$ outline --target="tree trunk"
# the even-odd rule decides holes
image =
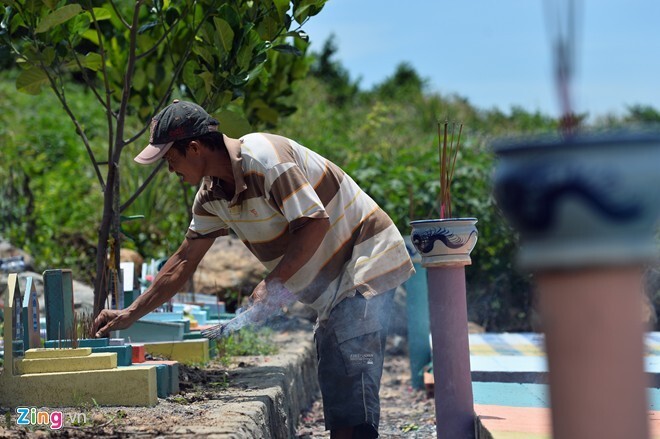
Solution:
[[[109,167],[104,195],[103,214],[97,242],[96,274],[94,284],[94,316],[97,316],[104,307],[107,296],[107,283],[108,275],[107,271],[108,245],[114,216],[119,214],[114,211],[114,205],[116,173],[116,166],[110,162]]]

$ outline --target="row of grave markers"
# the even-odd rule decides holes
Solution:
[[[71,339],[76,336],[75,331],[76,320],[75,316],[72,271],[65,269],[46,270],[43,274],[46,326],[45,324],[46,341],[55,340]],[[14,313],[11,328],[13,352],[19,355],[28,348],[41,348],[41,312],[35,283],[32,277],[26,277],[25,296],[21,299],[21,294],[15,294],[13,307]],[[130,296],[130,301],[134,300],[134,263],[122,263],[123,280],[119,303],[112,303],[112,308],[123,307],[126,295]]]

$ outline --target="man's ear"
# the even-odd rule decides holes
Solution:
[[[188,152],[190,152],[196,154],[200,154],[202,145],[199,141],[195,140],[192,140],[188,145]]]

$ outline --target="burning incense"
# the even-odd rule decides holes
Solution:
[[[282,308],[291,304],[297,300],[296,296],[281,284],[268,283],[268,293],[265,298],[261,301],[248,305],[244,311],[240,312],[231,320],[223,324],[216,325],[201,332],[202,336],[214,339],[222,339],[238,331],[246,325],[254,325],[264,323],[270,318],[275,316],[280,312]]]
[[[458,124],[458,134],[456,137],[456,122],[451,122],[451,135],[449,132],[449,123],[446,119],[444,124],[438,123],[439,156],[440,166],[440,219],[452,218],[451,200],[451,184],[453,179],[458,152],[460,147],[460,143],[463,126],[463,123]]]

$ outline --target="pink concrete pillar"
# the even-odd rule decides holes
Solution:
[[[433,357],[434,388],[437,436],[439,439],[474,438],[474,417],[468,331],[465,274],[464,267],[472,262],[469,255],[477,240],[476,218],[461,218],[460,219],[424,220],[412,222],[412,242],[422,256],[422,264],[427,270],[429,302]]]
[[[450,266],[446,267],[431,267],[426,270],[429,286],[429,308],[433,349],[433,365],[437,438],[474,438],[474,416],[468,333],[465,275],[464,266]]]
[[[494,176],[495,197],[503,212],[520,234],[519,265],[534,274],[549,366],[553,437],[561,439],[597,438],[602,439],[632,438],[645,439],[649,437],[647,410],[646,377],[644,370],[644,330],[642,322],[642,266],[657,258],[657,243],[654,233],[660,214],[657,191],[660,181],[657,165],[660,161],[660,132],[625,132],[578,134],[561,139],[544,138],[504,144],[495,147],[499,162]]]
[[[540,273],[536,276],[540,308],[549,366],[550,396],[552,404],[553,436],[560,439],[593,437],[603,439],[630,438],[648,438],[647,401],[645,391],[648,384],[644,370],[643,357],[644,353],[642,313],[642,267],[632,267],[604,268]]]

